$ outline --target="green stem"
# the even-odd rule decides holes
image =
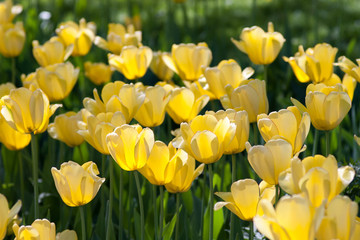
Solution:
[[[213,240],[213,210],[214,212],[213,205],[214,197],[213,180],[213,176],[212,165],[210,164],[208,164],[209,176],[210,193],[209,204],[210,216],[209,223],[210,221],[209,228],[209,239],[212,240]]]
[[[316,156],[315,155],[317,152],[317,147],[319,135],[319,132],[316,128],[315,130],[314,139],[313,143],[313,147],[312,156]]]
[[[268,81],[268,66],[270,65],[263,65],[264,69],[264,79],[267,85],[269,84]]]
[[[330,153],[330,129],[329,131],[325,131],[325,137],[326,145],[325,152],[326,158]]]
[[[357,135],[355,134],[357,134],[356,122],[356,110],[354,105],[351,109],[351,120],[352,122],[353,134]],[[353,151],[352,156],[353,160],[357,160],[357,144],[355,140],[353,140]],[[340,141],[339,139],[340,142],[341,140],[341,135],[339,134],[340,135],[339,137]],[[341,141],[340,143],[340,144],[337,145],[340,147],[341,147]]]
[[[155,226],[154,237],[155,235],[154,239],[161,239],[159,238],[158,237],[158,231],[157,233],[158,227],[158,222],[159,218],[158,220],[157,205],[157,200],[156,202],[157,196],[156,185],[152,185],[153,204],[154,210],[154,228]]]
[[[84,206],[81,206],[79,207],[80,211],[81,222],[82,236],[82,240],[86,240],[86,231],[85,222],[86,224],[85,219],[84,210]]]
[[[235,216],[232,212],[230,218],[230,234],[229,239],[232,240],[234,239],[235,221]],[[236,155],[234,154],[231,155],[232,159],[232,182],[233,184],[236,180]]]
[[[80,155],[80,159],[82,163],[85,163],[83,155],[81,149],[80,145],[76,146],[78,147],[79,155]]]
[[[203,175],[202,192],[201,204],[201,208],[200,225],[200,238],[198,239],[203,239],[203,216],[202,216],[204,213],[205,195],[205,191],[206,193],[205,189],[206,185],[205,187],[206,179],[206,168],[204,168]]]
[[[38,147],[37,136],[32,133],[31,134],[31,149],[32,153],[33,173],[33,177],[34,197],[34,220],[38,219],[39,217],[38,195]]]
[[[249,240],[253,240],[254,238],[254,225],[253,221],[250,221],[249,232]]]
[[[123,213],[122,208],[123,210],[122,202],[123,184],[123,171],[120,167],[119,172],[119,221],[118,226],[119,232],[118,239],[121,240],[122,240],[122,236],[123,222],[122,224],[123,218]]]
[[[280,188],[278,183],[276,186],[275,184],[275,206],[276,206],[279,199],[279,194]]]
[[[12,57],[11,60],[11,65],[12,69],[11,78],[12,82],[14,85],[15,87],[16,85],[16,61],[15,57]]]
[[[258,143],[258,135],[257,124],[255,121],[253,124],[252,122],[253,129],[253,133],[254,145],[257,145]]]
[[[133,171],[137,188],[137,190],[139,201],[141,224],[141,240],[144,240],[144,210],[142,198],[141,193],[141,187],[139,178],[138,173],[137,171]]]
[[[21,194],[21,198],[23,205],[25,202],[25,198],[24,181],[24,175],[23,164],[22,153],[23,152],[19,151],[17,153],[19,163],[20,173],[20,184]],[[24,217],[23,218],[24,220]]]
[[[131,226],[131,222],[133,211],[133,181],[132,172],[129,172],[129,199],[129,206],[128,223],[129,228],[128,233],[128,239],[131,239],[131,234],[132,230]]]
[[[177,213],[176,219],[176,223],[175,236],[175,240],[178,240],[179,234],[179,226],[180,222],[179,221],[180,217],[179,219],[180,211],[180,193],[176,193],[176,215]]]
[[[163,198],[164,198],[163,193],[163,186],[159,186],[160,190],[160,226],[159,235],[159,239],[162,239],[163,229],[163,223],[164,213]]]
[[[113,159],[112,159],[109,154],[107,157],[108,158],[109,166],[110,183],[109,190],[109,204],[107,224],[106,240],[109,240],[110,238],[112,222],[112,218],[113,200],[113,177],[114,179],[113,172]]]

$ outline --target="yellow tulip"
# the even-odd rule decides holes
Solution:
[[[112,70],[110,66],[103,63],[97,63],[85,62],[84,64],[85,72],[85,76],[92,82],[96,85],[100,85],[108,82],[111,80],[112,72]]]
[[[0,3],[0,24],[4,24],[12,22],[16,15],[20,14],[21,13],[23,9],[21,5],[13,5],[12,0],[6,0]]]
[[[171,92],[169,101],[166,107],[166,110],[169,115],[174,121],[175,123],[179,124],[183,122],[188,122],[198,115],[199,112],[205,107],[209,100],[209,97],[205,95],[196,98],[193,92],[187,88],[183,87],[181,88],[176,88]]]
[[[61,63],[67,60],[73,51],[74,45],[72,44],[66,47],[64,45],[57,37],[53,37],[48,41],[46,42],[41,46],[37,40],[32,41],[33,49],[33,55],[36,60],[39,64],[40,66],[45,67],[49,65],[60,63]]]
[[[37,82],[39,86],[44,92],[48,97],[50,101],[60,101],[67,97],[70,93],[75,85],[77,81],[79,73],[79,68],[76,68],[69,62],[65,63],[61,63],[38,68],[35,76]]]
[[[47,97],[39,88],[33,92],[31,90],[24,88],[19,88],[17,89],[11,90],[9,95],[2,98],[3,104],[1,112],[4,118],[11,127],[22,133],[32,133],[36,134],[44,132],[47,128],[49,119],[53,114],[57,108],[61,106],[61,104],[50,105]]]
[[[161,125],[164,120],[165,116],[165,109],[167,105],[169,100],[169,96],[166,96],[166,92],[163,87],[156,85],[158,86],[152,87],[148,87],[145,91],[145,98],[144,102],[140,107],[136,113],[134,117],[142,126],[149,127],[153,127]]]
[[[236,88],[240,85],[243,80],[246,80],[253,75],[254,71],[251,67],[246,67],[243,71],[238,63],[235,60],[231,59],[229,60],[224,60],[219,63],[217,67],[208,68],[204,71],[204,75],[209,86],[210,91],[215,95],[217,99],[219,99],[226,94],[225,86],[229,84],[234,88]]]
[[[239,50],[247,54],[251,61],[255,64],[267,65],[271,63],[275,60],[279,53],[285,41],[285,40],[281,33],[277,32],[274,32],[274,27],[271,21],[268,24],[268,32],[264,32],[264,30],[258,26],[254,26],[250,28],[244,28],[240,36],[240,42],[232,38],[232,41],[236,46]]]
[[[121,168],[127,171],[131,171],[138,170],[144,167],[150,155],[150,153],[154,145],[154,134],[152,130],[148,128],[142,129],[142,127],[138,125],[128,125],[126,124],[116,128],[113,132],[107,135],[106,140],[107,145],[111,155],[113,158]]]
[[[96,30],[96,25],[92,22],[86,23],[86,21],[83,17],[78,24],[72,21],[65,22],[60,24],[60,25],[56,30],[56,34],[59,36],[66,46],[73,44],[74,48],[71,56],[82,56],[86,55],[89,51],[95,38]]]
[[[246,143],[246,149],[248,153],[248,160],[251,166],[261,179],[272,185],[277,185],[279,182],[279,174],[289,168],[291,163],[291,159],[293,155],[292,147],[290,143],[282,139],[270,139],[264,146],[260,145],[255,146],[251,146],[249,142]]]
[[[62,199],[65,204],[71,207],[80,206],[84,205],[90,202],[96,195],[101,186],[105,180],[105,178],[101,178],[97,176],[99,172],[96,164],[90,161],[85,163],[81,166],[77,163],[72,161],[62,163],[59,171],[54,167],[51,168],[51,172],[55,183],[56,188]]]
[[[34,72],[27,75],[23,74],[21,74],[21,79],[23,86],[24,87],[31,90],[31,91],[35,91],[36,89],[40,88],[37,82],[36,77],[36,72]]]
[[[290,240],[311,240],[315,238],[315,234],[324,215],[324,205],[320,206],[318,209],[314,209],[309,203],[307,199],[296,195],[291,197],[289,196],[282,197],[277,204],[275,209],[270,201],[266,199],[260,200],[258,210],[257,216],[254,217],[254,223],[259,232],[263,234],[271,240],[279,239]]]
[[[222,106],[226,109],[230,108],[237,110],[246,110],[248,114],[249,118],[249,122],[252,123],[257,121],[257,115],[264,113],[267,114],[269,110],[269,106],[266,91],[266,82],[261,80],[255,79],[249,80],[244,80],[235,90],[230,84],[225,87],[227,94],[221,97],[220,99]]]
[[[189,123],[183,122],[180,126],[181,136],[178,136],[173,143],[174,147],[183,149],[194,157],[199,162],[207,164],[213,163],[219,160],[235,136],[236,129],[236,125],[230,122],[228,116],[223,119],[217,120],[215,116],[211,115],[198,115]]]
[[[278,112],[271,112],[269,115],[265,114],[261,114],[257,116],[257,122],[259,131],[261,135],[266,142],[274,138],[281,138],[291,143],[293,150],[294,154],[299,152],[302,148],[307,136],[310,129],[310,122],[311,124],[310,115],[306,112],[302,113],[295,107],[294,106],[283,109]]]
[[[54,123],[49,124],[47,131],[52,138],[62,141],[70,147],[74,147],[80,145],[85,139],[79,134],[76,132],[79,130],[78,123],[80,121],[87,122],[87,117],[91,114],[83,108],[82,110],[77,113],[71,111],[64,114],[61,114],[55,117]]]
[[[248,140],[249,136],[249,124],[248,115],[246,111],[236,111],[232,109],[227,109],[226,111],[220,110],[215,113],[215,112],[211,111],[207,111],[205,115],[213,115],[218,119],[216,120],[224,119],[226,116],[230,121],[230,122],[235,124],[236,128],[235,136],[228,146],[224,149],[224,154],[235,154],[241,152],[245,149],[245,144]]]
[[[351,199],[346,196],[336,196],[329,204],[326,210],[326,215],[323,219],[319,228],[316,234],[316,239],[321,240],[335,239],[344,240],[348,240],[352,239],[353,235],[358,233],[355,232],[356,224],[356,218],[358,211],[358,205],[356,202],[352,202]]]
[[[122,52],[121,51],[124,46],[134,46],[138,47],[141,45],[142,35],[141,31],[135,31],[133,25],[128,25],[126,29],[122,24],[109,23],[108,25],[108,29],[107,40],[97,36],[94,41],[95,45],[96,45],[101,48],[109,51],[113,53],[114,54],[118,55]]]
[[[228,208],[232,212],[237,215],[241,219],[247,221],[251,221],[255,216],[257,212],[257,208],[260,197],[260,191],[259,186],[255,180],[251,179],[242,179],[244,180],[239,180],[231,184],[231,192],[219,192],[215,193],[216,195],[224,200],[224,202],[217,202],[214,207],[214,210],[218,210],[224,206]],[[273,197],[275,196],[275,189],[272,189]]]
[[[356,217],[354,230],[351,236],[352,236],[351,239],[352,240],[356,240],[360,238],[360,218],[358,217]]]
[[[3,194],[0,194],[0,217],[1,215],[0,222],[0,238],[1,240],[5,238],[7,230],[8,224],[12,223],[11,222],[20,210],[22,204],[20,200],[18,200],[14,206],[10,209],[9,208],[8,202],[6,198]]]
[[[151,62],[152,58],[152,51],[149,47],[143,46],[138,48],[134,46],[126,46],[121,51],[120,55],[109,54],[108,57],[109,61],[109,65],[113,67],[118,71],[122,73],[128,80],[134,80],[140,78],[144,76]]]
[[[349,111],[351,107],[351,101],[349,95],[343,91],[343,88],[341,84],[337,84],[334,86],[327,86],[323,84],[309,84],[306,90],[306,96],[305,101],[306,107],[301,104],[300,102],[295,99],[291,99],[294,105],[302,112],[308,112],[310,116],[312,124],[316,129],[325,131],[333,129],[338,126]]]
[[[328,81],[324,82],[325,85],[330,86],[336,86],[337,84],[341,84],[343,89],[349,96],[351,101],[352,101],[354,93],[357,83],[356,79],[351,76],[352,75],[346,74],[344,75],[342,81],[339,76],[334,73],[330,79]]]
[[[163,56],[163,60],[168,67],[173,71],[179,75],[182,80],[191,81],[195,81],[199,79],[203,74],[203,69],[209,66],[212,59],[212,54],[206,43],[199,43],[196,45],[191,43],[189,44],[183,44],[173,44],[172,46],[171,57],[166,55]]]
[[[356,59],[357,65],[350,60],[344,56],[342,56],[338,58],[338,63],[333,64],[336,65],[340,67],[342,71],[349,75],[355,79],[359,82],[360,82],[360,59]]]
[[[161,81],[170,82],[174,74],[174,73],[166,64],[163,59],[163,56],[169,56],[170,58],[170,54],[166,52],[162,52],[158,51],[159,52],[153,52],[153,57],[150,66],[151,71],[158,77]]]
[[[190,82],[186,81],[184,82],[185,86],[189,89],[194,93],[196,98],[198,98],[204,95],[206,95],[210,97],[210,100],[215,100],[217,99],[215,95],[210,89],[208,82],[207,82],[205,77],[200,77],[198,80]]]
[[[289,57],[291,58],[284,57],[284,60],[289,63],[292,68],[295,75],[300,82],[304,83],[310,81],[316,84],[319,83],[324,83],[332,78],[333,70],[333,62],[334,64],[336,54],[338,50],[337,48],[333,48],[331,45],[324,43],[318,44],[313,48],[308,48],[305,52],[302,45],[299,46],[299,50],[294,57]]]
[[[111,113],[113,112],[106,113],[99,113],[97,116],[91,115],[87,117],[87,123],[83,122],[79,122],[78,127],[81,129],[76,132],[79,134],[93,147],[102,154],[109,155],[109,150],[106,143],[106,136],[110,133],[117,127],[122,125],[126,123],[123,114],[120,112]]]
[[[22,226],[20,227],[16,224],[13,225],[13,230],[15,234],[15,240],[71,240],[78,240],[77,235],[75,231],[71,230],[66,230],[61,233],[60,233],[55,236],[56,232],[56,228],[54,223],[50,223],[47,219],[36,219],[31,225],[27,226]]]
[[[15,57],[19,55],[23,49],[25,41],[26,36],[22,21],[15,24],[11,23],[0,24],[0,52],[3,56],[8,57]]]

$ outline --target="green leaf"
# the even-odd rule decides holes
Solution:
[[[175,214],[170,222],[167,223],[164,229],[163,233],[162,237],[163,235],[163,240],[170,240],[175,226],[177,215],[178,214]],[[181,213],[182,205],[181,205],[179,210],[179,214]]]
[[[181,194],[182,200],[183,203],[187,212],[187,213],[191,214],[193,211],[193,197],[191,191],[186,191],[188,192],[185,192]]]
[[[220,209],[216,211],[214,211],[213,234],[213,239],[217,239],[217,238],[224,223],[223,209]],[[214,207],[212,206],[208,206],[205,213],[204,217],[203,234],[203,240],[205,240],[209,239],[209,234],[210,214],[209,207]]]

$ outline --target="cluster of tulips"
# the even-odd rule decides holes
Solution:
[[[9,150],[21,150],[31,143],[34,207],[31,225],[22,225],[18,214],[22,205],[20,199],[10,210],[6,197],[0,193],[0,239],[13,232],[17,240],[38,239],[77,239],[77,233],[70,229],[57,234],[55,224],[41,217],[39,210],[38,170],[39,160],[37,136],[43,132],[73,148],[86,142],[108,159],[101,165],[102,178],[95,162],[85,160],[82,166],[73,161],[63,162],[60,169],[53,167],[51,171],[56,188],[63,202],[70,207],[79,207],[82,226],[81,239],[87,239],[83,206],[92,201],[105,181],[109,181],[109,199],[102,199],[102,204],[107,205],[106,234],[100,238],[111,239],[115,234],[123,236],[124,229],[113,230],[114,192],[114,166],[133,173],[137,189],[141,223],[140,238],[145,239],[145,217],[139,173],[154,186],[154,235],[150,239],[162,239],[164,230],[163,210],[163,188],[176,195],[176,225],[173,239],[179,239],[180,194],[191,189],[193,181],[207,168],[210,189],[209,198],[210,214],[208,239],[214,238],[213,211],[225,207],[231,211],[229,239],[234,239],[235,217],[249,222],[248,239],[258,232],[270,239],[333,239],[354,240],[360,238],[360,221],[357,217],[358,205],[348,197],[340,195],[356,176],[351,166],[341,166],[330,152],[329,132],[338,126],[350,110],[356,82],[360,80],[360,67],[343,56],[335,62],[337,49],[323,42],[305,51],[301,45],[294,57],[284,57],[300,82],[311,82],[306,89],[305,106],[295,99],[291,99],[293,105],[270,114],[266,88],[267,80],[251,79],[255,71],[250,67],[243,69],[232,59],[221,61],[216,67],[210,67],[212,53],[206,43],[174,44],[170,53],[153,51],[142,43],[141,31],[135,29],[133,25],[109,24],[107,39],[96,36],[96,24],[81,19],[79,23],[63,22],[56,30],[57,35],[42,45],[37,41],[33,40],[33,55],[40,66],[35,72],[21,76],[23,87],[16,88],[13,83],[0,84],[1,105],[0,126],[0,142]],[[243,29],[239,40],[232,39],[233,43],[257,65],[263,65],[265,79],[270,65],[277,57],[286,39],[269,23],[267,32],[257,26]],[[0,4],[0,52],[3,56],[13,58],[21,53],[25,39],[25,33],[21,23],[11,23],[15,15],[21,12],[21,6],[13,6],[11,0],[7,0]],[[84,108],[77,112],[68,112],[56,116],[51,124],[49,120],[78,82],[80,91],[86,83],[77,80],[83,74],[96,85],[104,84],[100,95],[95,88],[92,97],[83,98]],[[214,192],[213,163],[224,160],[223,155],[232,155],[232,183],[229,192]],[[70,62],[64,62],[70,57],[81,57],[89,52],[93,43],[108,52],[108,64],[87,62],[77,68]],[[237,179],[236,170],[239,160],[237,154],[246,149],[249,165],[262,181],[251,179]],[[153,129],[163,124],[166,112],[180,129],[168,129],[174,137],[169,143],[157,140]],[[312,156],[298,157],[307,148],[304,144],[312,125],[316,129]],[[140,80],[149,69],[161,80],[154,86],[146,86]],[[318,131],[325,131],[326,151],[320,156],[317,151]],[[224,110],[200,112],[212,100],[219,100]],[[114,70],[120,72],[128,81],[110,81]],[[342,79],[332,71],[335,63],[345,74]],[[254,125],[252,143],[249,142],[250,124]],[[178,87],[173,81],[175,72],[180,79]],[[214,203],[214,195],[223,200]],[[104,178],[106,166],[109,179]],[[161,203],[157,204],[158,189]],[[156,208],[160,205],[160,218]]]

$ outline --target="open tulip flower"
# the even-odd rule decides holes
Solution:
[[[344,240],[354,240],[360,238],[359,223],[356,218],[358,211],[358,203],[351,201],[350,197],[344,196],[336,196],[329,204],[326,210],[326,214],[322,221],[320,226],[316,234],[316,239],[321,240],[335,239]]]
[[[171,56],[170,53],[166,52],[162,52],[158,51],[159,52],[153,52],[153,56],[152,61],[150,65],[150,68],[151,70],[161,81],[170,82],[174,74],[174,73],[166,64],[163,59],[163,56]]]
[[[121,168],[127,171],[131,171],[138,170],[144,167],[149,157],[151,152],[154,145],[154,134],[152,130],[148,128],[141,129],[143,128],[138,125],[128,125],[126,124],[116,128],[113,132],[107,135],[106,140],[107,145],[111,155],[113,158]]]
[[[37,68],[35,77],[37,82],[39,86],[49,98],[50,101],[60,101],[67,97],[70,93],[75,85],[77,81],[80,69],[75,67],[69,62],[65,63],[60,63],[43,67]]]
[[[179,75],[182,80],[187,81],[195,81],[199,79],[203,74],[203,69],[209,66],[212,59],[212,54],[206,43],[199,43],[196,45],[192,43],[188,44],[173,44],[172,46],[171,57],[167,55],[163,55],[163,60],[169,68]]]
[[[281,139],[270,139],[264,146],[260,145],[255,146],[251,146],[249,142],[246,143],[246,147],[248,154],[248,160],[251,166],[261,179],[272,185],[277,185],[279,182],[279,177],[280,173],[284,171],[290,167],[293,150],[291,144],[285,140]]]
[[[216,195],[224,200],[224,202],[217,202],[214,207],[214,210],[217,210],[225,206],[232,212],[237,215],[241,219],[247,221],[251,221],[255,216],[257,212],[257,208],[259,200],[261,199],[259,186],[255,180],[251,179],[243,179],[232,183],[231,188],[231,192],[219,192],[215,193]],[[271,190],[271,194],[267,194],[263,195],[271,202],[275,198],[275,190],[273,187]]]
[[[72,21],[65,22],[60,24],[60,25],[56,30],[57,34],[66,46],[73,44],[74,48],[71,56],[82,56],[86,55],[89,51],[95,38],[96,31],[96,27],[95,23],[91,22],[87,23],[85,19],[81,18],[78,25]]]
[[[345,166],[338,168],[338,164],[334,156],[330,154],[327,158],[321,155],[316,155],[313,157],[307,157],[301,161],[298,157],[294,157],[291,161],[291,167],[279,175],[279,184],[284,191],[290,194],[294,194],[303,193],[309,199],[313,206],[318,207],[326,199],[328,203],[337,195],[341,193],[351,182],[355,176],[355,172],[353,168],[348,166]]]
[[[240,85],[243,80],[246,80],[253,75],[254,71],[251,67],[246,67],[243,71],[238,63],[235,60],[232,59],[228,60],[224,60],[219,63],[217,67],[205,68],[204,75],[209,86],[210,91],[215,95],[217,99],[219,99],[226,94],[225,86],[229,84],[234,88],[236,88]]]
[[[73,44],[68,45],[70,46],[65,47],[64,45],[58,37],[53,37],[48,41],[46,42],[41,46],[37,40],[32,41],[33,51],[33,55],[36,60],[39,64],[40,66],[45,67],[49,65],[51,65],[64,62],[65,61],[69,58],[72,53],[74,46]]]
[[[123,25],[121,24],[109,23],[108,25],[108,29],[107,40],[104,39],[98,36],[96,37],[94,42],[97,46],[101,48],[109,51],[113,53],[114,54],[119,55],[124,46],[134,46],[138,47],[141,46],[142,35],[141,31],[135,31],[134,26],[132,25],[128,25],[127,28]]]
[[[281,138],[288,141],[292,146],[294,154],[299,152],[302,148],[310,129],[310,122],[311,124],[310,116],[307,112],[301,113],[296,107],[292,106],[285,109],[283,109],[278,112],[271,112],[269,115],[265,114],[261,114],[257,116],[258,122],[258,127],[259,131],[265,142],[275,138]]]
[[[15,240],[78,240],[77,235],[75,231],[71,230],[66,230],[56,235],[56,228],[54,223],[50,223],[47,219],[36,219],[31,225],[27,226],[22,226],[20,227],[16,224],[13,225],[13,229],[15,236]]]
[[[113,72],[110,66],[103,63],[97,63],[85,62],[84,64],[85,72],[85,76],[90,79],[90,81],[94,83],[96,85],[100,85],[108,82],[112,79],[111,78]]]
[[[118,71],[124,75],[128,80],[135,80],[140,78],[144,76],[151,62],[152,58],[152,51],[149,47],[143,46],[139,47],[131,46],[124,47],[119,55],[110,54],[108,55],[109,65],[113,67]]]
[[[250,28],[244,28],[240,36],[240,42],[232,38],[232,41],[236,46],[239,50],[247,54],[250,59],[254,64],[265,65],[272,63],[278,55],[285,41],[285,40],[281,33],[277,32],[274,32],[274,27],[271,21],[268,24],[268,32],[264,32],[264,30],[258,26],[254,26]]]
[[[23,9],[21,5],[13,5],[12,0],[6,0],[0,3],[0,24],[4,24],[7,23],[12,22],[16,15],[20,14],[21,13]]]
[[[189,123],[183,122],[180,126],[181,135],[176,138],[173,144],[176,148],[182,148],[191,155],[198,161],[202,163],[209,164],[213,163],[219,160],[224,153],[225,150],[234,138],[236,131],[236,127],[235,123],[231,123],[228,117],[218,120],[215,116],[207,114],[209,115],[201,115],[197,116],[191,121]]]
[[[0,222],[0,238],[1,240],[5,238],[8,226],[20,210],[22,204],[20,200],[18,200],[14,206],[10,209],[9,208],[8,202],[6,198],[3,194],[0,194],[0,217],[1,215]]]
[[[266,91],[266,85],[265,81],[260,80],[256,79],[252,79],[248,80],[243,80],[240,86],[234,89],[230,84],[225,87],[227,94],[221,97],[220,100],[222,105],[225,109],[246,110],[249,118],[249,122],[252,123],[257,121],[257,115],[264,113],[267,114],[269,110],[269,105],[267,96]]]
[[[334,129],[338,126],[349,111],[351,107],[351,100],[348,94],[344,91],[341,84],[337,84],[334,86],[327,86],[323,84],[309,84],[306,90],[306,96],[305,101],[306,107],[299,102],[295,99],[291,99],[294,105],[302,112],[308,112],[310,116],[312,124],[316,129],[325,131]]]
[[[295,75],[300,82],[305,83],[311,81],[315,84],[320,83],[325,83],[330,80],[333,74],[333,66],[338,49],[331,46],[325,43],[320,43],[322,44],[318,44],[313,48],[308,48],[305,52],[302,45],[299,46],[299,52],[296,53],[294,57],[289,57],[291,58],[284,57],[284,60],[289,63],[292,68]]]
[[[105,178],[101,178],[97,176],[99,172],[96,164],[90,161],[85,163],[81,166],[78,163],[71,161],[61,164],[60,171],[54,167],[50,169],[55,183],[56,188],[64,203],[71,207],[80,206],[84,205],[88,203],[95,197],[101,186],[105,180]]]
[[[324,205],[323,205],[316,209],[313,208],[306,198],[295,195],[293,196],[285,196],[281,198],[274,209],[273,205],[269,200],[265,199],[260,200],[257,214],[254,218],[254,222],[258,231],[271,240],[279,239],[292,240],[310,240],[315,239],[316,232],[319,228],[322,219],[324,215]]]
[[[205,107],[209,100],[209,98],[207,95],[203,95],[198,98],[196,98],[194,93],[188,88],[183,87],[181,88],[176,88],[171,92],[169,101],[166,107],[166,111],[169,115],[174,121],[175,123],[179,124],[183,122],[188,122],[198,115],[199,112]]]
[[[338,66],[339,66],[341,70],[355,79],[359,82],[360,82],[360,59],[356,59],[357,65],[350,60],[344,56],[342,56],[338,58],[338,62],[334,64]]]
[[[18,131],[22,133],[32,133],[36,134],[44,132],[48,126],[49,119],[53,114],[57,108],[62,105],[58,104],[50,105],[47,97],[39,88],[33,92],[31,90],[24,88],[19,88],[11,90],[9,95],[5,96],[0,100],[4,103],[1,110],[2,115],[9,125]]]
[[[19,55],[23,49],[25,42],[26,35],[25,32],[22,22],[17,22],[16,24],[10,23],[0,24],[0,53],[5,57],[15,57]]]

